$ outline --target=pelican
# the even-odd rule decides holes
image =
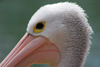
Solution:
[[[60,2],[62,3],[49,4],[42,7],[32,16],[29,22],[27,27],[27,31],[25,35],[23,37],[14,48],[2,62],[1,61],[0,67],[28,67],[33,64],[47,64],[51,66],[52,67],[83,67],[84,65],[84,63],[89,52],[90,45],[91,43],[90,38],[91,33],[93,33],[92,29],[87,20],[87,16],[84,11],[81,7],[74,3],[66,2]]]

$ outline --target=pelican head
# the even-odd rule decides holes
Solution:
[[[24,36],[15,47],[11,52],[4,60],[0,65],[0,67],[27,67],[33,64],[48,64],[52,67],[82,67],[85,61],[86,57],[87,56],[90,45],[90,34],[93,32],[91,27],[90,26],[87,21],[86,14],[85,14],[83,9],[79,6],[74,3],[64,2],[63,3],[49,4],[42,7],[33,15],[28,24],[27,31],[25,35]]]

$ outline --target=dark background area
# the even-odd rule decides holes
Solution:
[[[26,31],[27,26],[28,22],[33,14],[42,6],[47,4],[51,4],[53,3],[69,1],[70,2],[75,2],[81,6],[86,12],[88,16],[88,21],[89,23],[92,27],[94,31],[94,34],[92,35],[93,39],[91,39],[92,41],[91,49],[90,50],[90,54],[88,56],[84,67],[100,67],[100,0],[0,0],[0,63],[12,49],[17,43],[19,41]],[[36,64],[30,67],[50,67],[50,66],[45,64],[37,65]]]

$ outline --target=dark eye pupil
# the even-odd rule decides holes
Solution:
[[[36,29],[43,29],[44,25],[41,21],[40,23],[37,24]]]

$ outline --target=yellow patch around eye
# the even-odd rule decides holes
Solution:
[[[45,22],[38,22],[34,27],[34,28],[33,32],[36,33],[40,33],[45,30],[45,26],[46,26]]]

